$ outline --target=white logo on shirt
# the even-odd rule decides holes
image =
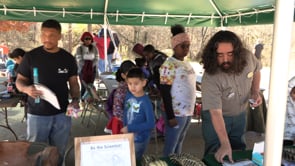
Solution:
[[[58,68],[58,73],[60,74],[64,73],[68,73],[68,69],[66,68],[62,69]]]

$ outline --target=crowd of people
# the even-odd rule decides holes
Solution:
[[[85,32],[80,37],[81,43],[74,56],[58,46],[58,42],[61,38],[61,27],[58,21],[50,19],[43,22],[41,26],[41,39],[42,45],[27,52],[19,48],[15,49],[9,56],[16,64],[12,71],[17,74],[12,75],[18,91],[27,95],[27,140],[34,142],[44,142],[57,147],[60,156],[59,165],[63,163],[63,158],[70,135],[71,125],[71,118],[65,114],[69,106],[79,109],[81,100],[86,89],[78,81],[93,85],[97,72],[112,71],[111,61],[120,41],[110,31],[104,32],[104,29],[97,34]],[[157,96],[162,106],[162,113],[165,123],[163,156],[167,157],[173,154],[180,154],[194,112],[196,99],[196,75],[194,69],[186,59],[191,47],[190,37],[182,25],[172,25],[171,30],[171,47],[173,51],[172,56],[168,56],[150,44],[144,45],[137,43],[133,48],[133,52],[139,57],[134,60],[124,60],[116,72],[116,79],[120,85],[114,91],[110,118],[109,122],[115,122],[120,125],[112,134],[127,133],[134,133],[136,159],[140,160],[145,152],[151,138],[152,131],[155,127],[156,122],[154,109],[158,105],[153,105],[150,96]],[[222,30],[214,34],[209,40],[202,51],[202,62],[204,70],[201,87],[202,93],[202,131],[205,144],[205,151],[204,156],[208,154],[214,154],[216,161],[223,163],[226,156],[233,163],[232,150],[243,150],[247,147],[244,138],[246,122],[246,114],[250,99],[254,99],[250,107],[258,107],[262,102],[260,91],[260,71],[262,67],[260,60],[246,48],[241,40],[234,32]],[[294,122],[295,78],[289,82],[289,92],[285,139],[284,144],[293,143],[295,137]],[[38,82],[54,92],[61,109],[55,107],[42,98],[43,91],[35,87],[35,73],[37,69]],[[105,47],[103,38],[107,34],[107,47]],[[106,57],[108,66],[104,66]],[[108,48],[106,56],[104,48]],[[36,98],[41,98],[37,103]]]

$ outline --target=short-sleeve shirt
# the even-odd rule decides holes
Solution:
[[[68,104],[68,97],[69,93],[68,84],[69,77],[77,75],[77,64],[75,58],[69,53],[63,49],[61,49],[55,53],[50,53],[45,51],[42,46],[32,50],[25,55],[23,60],[18,69],[19,74],[23,75],[23,76],[28,78],[31,85],[33,82],[33,68],[38,68],[38,79],[39,83],[44,85],[50,89],[56,95],[61,108],[61,110],[57,109],[45,100],[40,100],[40,103],[35,103],[35,101],[32,97],[28,97],[28,112],[35,115],[53,115],[65,112]]]
[[[222,109],[222,111],[224,116],[234,116],[239,114],[247,110],[247,107],[249,103],[248,100],[250,96],[252,84],[254,73],[261,69],[261,64],[253,54],[249,52],[247,59],[247,64],[241,73],[237,74],[229,73],[224,72],[219,69],[216,74],[210,75],[205,70],[202,80],[202,106],[203,110],[218,109]]]
[[[171,86],[172,107],[174,112],[174,115],[180,117],[187,116],[191,116],[193,113],[196,97],[196,77],[194,69],[192,67],[189,62],[177,60],[177,59],[173,57],[169,57],[162,65],[160,68],[160,84],[172,85]]]

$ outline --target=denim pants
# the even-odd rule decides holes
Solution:
[[[227,133],[231,146],[232,150],[245,150],[246,147],[244,135],[245,131],[246,121],[246,113],[244,112],[236,116],[223,116],[226,129]],[[205,156],[209,153],[215,153],[218,149],[220,147],[220,143],[217,135],[214,128],[211,120],[211,116],[209,111],[205,111],[203,110],[201,114],[202,118],[202,130],[203,136],[205,143],[205,149],[204,156]]]
[[[113,54],[109,54],[107,55],[108,65],[107,70],[111,72],[113,72],[112,68],[112,64]]]
[[[105,60],[103,59],[99,59],[98,62],[98,73],[106,72],[105,71]]]
[[[145,152],[150,141],[150,137],[143,142],[135,142],[135,146],[136,160],[140,161],[141,160],[144,153]]]
[[[49,116],[44,116],[28,114],[27,117],[27,140],[33,142],[42,142],[47,143],[52,146],[56,146],[61,157],[63,158],[65,152],[69,137],[71,129],[71,117],[65,115],[65,113],[60,113],[60,114]]]
[[[187,132],[189,128],[191,120],[191,116],[187,116],[183,117],[175,117],[177,121],[178,125],[174,127],[170,127],[168,124],[167,118],[165,116],[165,141],[164,145],[163,156],[166,157],[170,155],[171,154],[179,154],[182,152],[182,148],[183,142],[185,138]],[[166,116],[166,114],[163,115]]]

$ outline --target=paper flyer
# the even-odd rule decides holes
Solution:
[[[45,100],[51,104],[56,108],[60,110],[60,106],[56,96],[55,93],[53,93],[50,89],[45,86],[41,84],[35,84],[36,89],[42,91],[43,93],[43,95],[39,97]]]

